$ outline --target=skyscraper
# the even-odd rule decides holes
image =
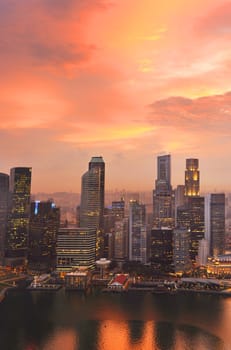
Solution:
[[[88,170],[82,177],[81,197],[80,210],[80,227],[95,229],[97,233],[97,258],[102,256],[103,248],[103,222],[104,206],[105,169],[105,165],[104,161],[102,157],[92,157],[91,161],[89,162],[89,166]]]
[[[186,159],[186,163],[185,180],[185,195],[189,197],[199,196],[200,194],[200,183],[199,164],[199,160],[197,159]]]
[[[56,267],[58,271],[68,272],[74,269],[83,267],[88,268],[93,268],[95,263],[96,257],[96,240],[95,229],[69,227],[67,228],[60,228],[58,232],[56,254],[57,252],[57,260]]]
[[[190,246],[190,232],[188,229],[184,228],[175,228],[173,232],[173,256],[175,272],[180,273],[188,272],[190,270],[191,266],[190,256],[189,252]]]
[[[153,192],[153,215],[154,227],[174,227],[174,195],[172,190],[171,181],[171,155],[166,155],[164,156],[159,156],[157,159],[157,179],[155,182],[155,188]]]
[[[206,218],[205,222],[206,226],[206,237],[209,244],[209,254],[212,256],[216,256],[224,253],[225,249],[225,193],[214,193],[207,196],[206,205]]]
[[[2,173],[0,173],[0,265],[3,265],[4,261],[4,253],[5,241],[7,225],[7,213],[8,207],[9,187],[9,175]]]
[[[9,199],[9,205],[8,224],[6,238],[5,255],[6,259],[5,263],[11,265],[16,265],[25,263],[25,260],[27,256],[28,248],[28,230],[29,226],[30,204],[31,178],[31,168],[27,167],[17,167],[11,169],[10,174]]]
[[[51,200],[42,202],[36,201],[31,203],[31,210],[29,226],[29,246],[28,261],[30,269],[42,272],[50,271],[48,270],[55,268],[56,260],[56,247],[57,233],[59,228],[60,220],[60,209],[56,207],[54,203]]]
[[[147,241],[146,215],[145,210],[145,205],[140,203],[135,200],[131,200],[129,204],[129,261],[139,261],[146,264]]]
[[[154,269],[160,271],[165,272],[169,272],[174,270],[173,261],[173,230],[170,228],[154,228],[151,230],[150,245],[150,261]]]

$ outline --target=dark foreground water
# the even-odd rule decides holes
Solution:
[[[93,294],[86,296],[73,292],[66,293],[62,290],[56,293],[40,292],[16,292],[10,294],[0,305],[0,350],[7,350],[122,350],[231,350],[231,299],[214,296],[190,295],[175,295],[129,294],[123,295]]]

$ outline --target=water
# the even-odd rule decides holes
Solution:
[[[194,295],[168,295],[134,294],[113,295],[96,293],[87,296],[73,292],[66,293],[62,290],[56,293],[48,292],[13,292],[0,305],[0,350],[7,350],[153,350],[231,350],[231,299],[218,296]]]

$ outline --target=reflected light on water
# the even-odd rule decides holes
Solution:
[[[147,350],[154,349],[155,344],[154,339],[154,321],[145,322],[145,323],[137,321],[137,325],[142,331],[141,337],[137,336],[136,331],[134,336],[131,335],[132,330],[129,327],[129,322],[121,322],[109,320],[101,323],[99,335],[99,342],[100,346],[98,350],[133,350]]]
[[[69,329],[67,330],[61,330],[59,329],[50,337],[48,341],[42,349],[43,350],[63,350],[61,349],[70,350],[74,350],[78,349],[78,336],[75,331]]]

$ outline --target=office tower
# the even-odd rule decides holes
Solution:
[[[204,219],[204,197],[189,197],[188,200],[188,207],[190,218],[190,229],[191,241],[190,254],[192,261],[196,262],[196,257],[198,254],[198,252],[200,240],[204,239],[205,226]]]
[[[60,209],[56,207],[52,201],[45,201],[43,202],[37,201],[31,203],[31,211],[29,225],[29,241],[28,264],[30,269],[40,272],[45,272],[54,269],[56,264],[56,247],[57,233],[59,228],[60,222]]]
[[[131,200],[129,204],[129,261],[139,261],[146,264],[147,237],[146,220],[145,205],[140,203],[135,200]]]
[[[202,239],[201,241],[200,239],[198,253],[197,262],[200,266],[204,266],[207,265],[208,261],[209,251],[209,243],[207,239]]]
[[[58,232],[57,241],[56,256],[57,254],[56,267],[57,271],[64,272],[68,272],[74,269],[78,269],[83,267],[91,270],[94,266],[96,258],[96,233],[94,229],[88,228],[84,228],[68,227],[66,228],[60,228]]]
[[[5,254],[5,264],[10,265],[20,265],[25,264],[27,256],[28,250],[28,230],[29,226],[30,206],[31,177],[31,168],[27,167],[17,167],[11,169],[10,173],[9,192],[9,206],[8,223],[6,239]]]
[[[224,254],[225,248],[225,193],[215,193],[207,195],[206,199],[205,212],[206,213],[205,218],[205,227],[206,237],[209,243],[209,253],[211,256],[215,256],[219,255]]]
[[[128,258],[128,218],[120,218],[122,219],[118,219],[115,223],[114,232],[113,238],[114,236],[114,255],[113,257],[115,261],[120,262],[125,262]]]
[[[122,197],[120,201],[113,201],[112,204],[112,214],[116,219],[116,220],[124,218],[125,212],[125,202],[123,198]]]
[[[82,177],[81,199],[80,210],[80,227],[86,227],[99,229],[103,229],[104,198],[105,169],[105,164],[102,157],[92,157],[91,161],[89,162],[89,166],[88,170]]]
[[[151,230],[150,243],[150,261],[154,269],[163,272],[170,272],[174,271],[173,260],[173,229],[169,228],[154,228]]]
[[[177,208],[180,207],[184,206],[185,204],[185,186],[183,185],[178,185],[175,191],[175,213],[177,212]]]
[[[8,206],[9,186],[9,175],[2,173],[0,173],[0,265],[4,265],[4,253],[5,241],[7,225],[7,214]]]
[[[92,157],[91,161],[89,162],[89,166],[88,170],[82,177],[81,199],[80,208],[80,227],[89,228],[96,230],[97,237],[96,244],[96,250],[97,258],[103,257],[103,225],[104,203],[104,195],[105,173],[105,164],[102,157]]]
[[[169,154],[164,156],[159,156],[157,159],[157,179],[155,182],[155,189],[153,192],[153,215],[154,227],[174,227],[174,194],[172,190],[171,181],[171,158]]]
[[[180,273],[189,272],[191,267],[191,263],[189,251],[190,247],[190,232],[188,229],[184,228],[175,228],[173,232],[173,256],[174,268],[176,273]]]
[[[185,196],[192,197],[201,195],[200,194],[200,183],[199,164],[199,160],[197,159],[186,159],[186,163],[185,180]]]

